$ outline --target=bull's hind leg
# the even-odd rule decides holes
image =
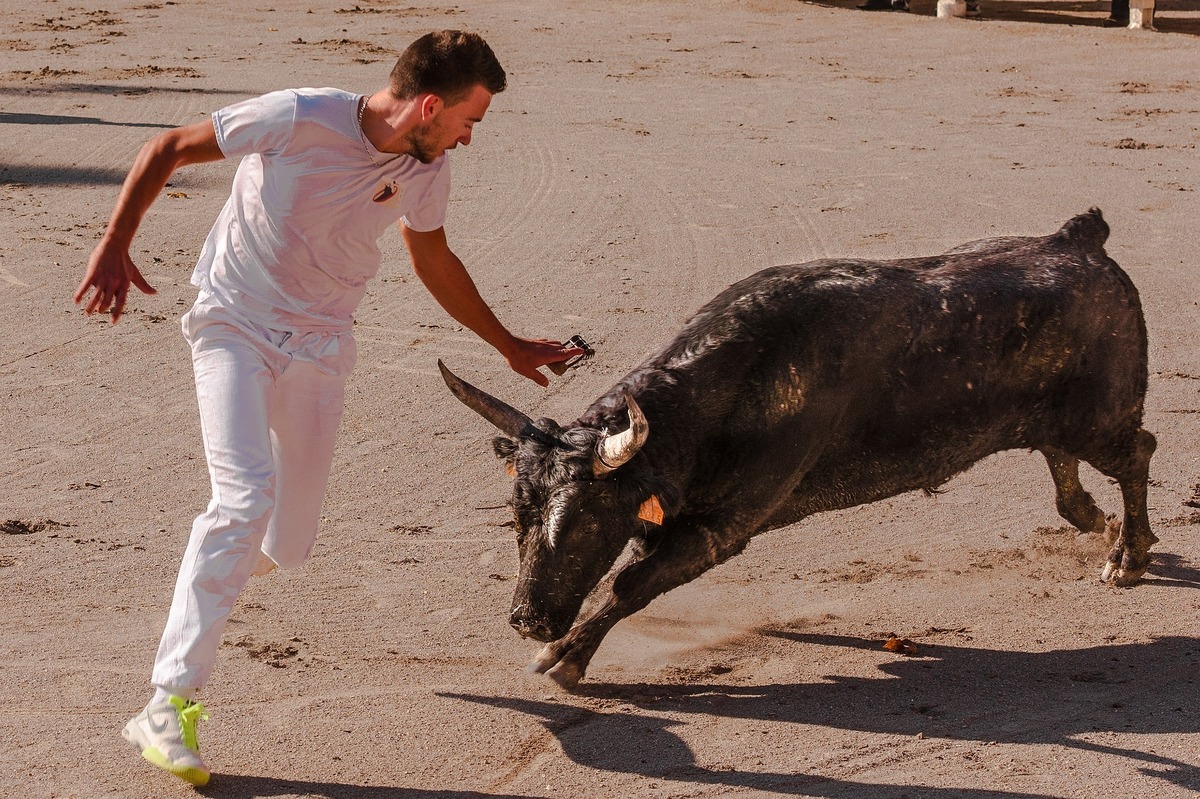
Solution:
[[[1149,432],[1139,429],[1135,434],[1133,444],[1123,456],[1103,455],[1087,459],[1102,473],[1117,480],[1122,494],[1124,509],[1124,516],[1101,576],[1102,581],[1112,580],[1118,586],[1133,585],[1145,573],[1150,561],[1149,548],[1159,540],[1150,531],[1146,508],[1149,460],[1156,447],[1155,439]],[[1079,481],[1077,457],[1053,447],[1044,447],[1040,450],[1046,458],[1055,484],[1057,509],[1061,516],[1083,532],[1105,532],[1107,525],[1105,516]]]
[[[1124,502],[1124,517],[1120,532],[1101,575],[1101,581],[1112,580],[1115,585],[1128,586],[1137,582],[1146,570],[1150,562],[1149,548],[1159,540],[1150,530],[1147,514],[1147,490],[1149,475],[1149,461],[1156,447],[1156,441],[1152,433],[1138,428],[1134,437],[1133,445],[1124,457],[1111,459],[1105,455],[1088,461],[1099,470],[1118,481]]]
[[[1078,469],[1079,459],[1063,451],[1053,447],[1044,447],[1040,450],[1047,460],[1056,489],[1056,503],[1058,514],[1082,532],[1087,533],[1103,533],[1106,528],[1106,517],[1096,504],[1093,498],[1080,483]]]

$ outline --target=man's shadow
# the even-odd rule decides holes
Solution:
[[[1200,671],[1200,638],[1170,635],[1146,643],[1116,643],[1071,650],[1022,652],[963,645],[922,645],[918,657],[897,657],[880,665],[880,678],[828,676],[822,682],[744,686],[715,683],[675,685],[583,683],[579,693],[595,698],[618,700],[639,709],[601,712],[568,704],[501,697],[444,694],[463,700],[513,710],[539,718],[569,759],[588,768],[659,779],[817,796],[901,796],[914,787],[859,783],[796,772],[710,768],[700,765],[685,740],[672,729],[681,726],[680,713],[783,724],[794,723],[929,740],[1055,746],[1133,760],[1138,770],[1165,783],[1200,791],[1200,767],[1148,751],[1086,740],[1100,732],[1139,735],[1200,732],[1200,693],[1195,682]],[[820,660],[819,648],[854,648],[880,651],[880,642],[845,636],[766,629],[759,635],[796,644],[795,657]],[[920,797],[932,799],[1039,799],[1035,794],[938,786],[919,788]],[[763,737],[764,760],[773,750],[768,737]]]
[[[267,799],[271,797],[313,797],[321,799],[530,799],[526,796],[451,790],[421,790],[396,786],[366,786],[327,782],[319,782],[239,775],[215,774],[208,786],[196,790],[202,796],[224,799]]]

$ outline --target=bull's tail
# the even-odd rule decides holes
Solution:
[[[1060,230],[1058,235],[1087,249],[1102,249],[1110,233],[1110,228],[1103,218],[1101,210],[1094,206],[1086,212],[1076,216],[1066,222]]]

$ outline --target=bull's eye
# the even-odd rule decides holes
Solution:
[[[529,529],[539,527],[542,523],[541,513],[535,504],[524,503],[513,505],[513,513],[519,539],[523,538],[525,534]]]

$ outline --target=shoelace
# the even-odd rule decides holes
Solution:
[[[209,716],[203,705],[197,702],[190,702],[181,707],[177,705],[179,724],[183,740],[185,746],[193,751],[199,751],[196,729],[197,720],[208,720]]]

